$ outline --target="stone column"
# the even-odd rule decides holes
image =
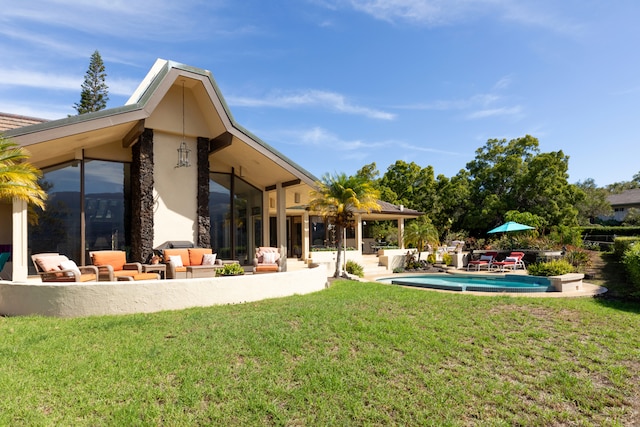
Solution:
[[[137,143],[132,146],[131,183],[131,244],[130,261],[137,262],[147,262],[153,253],[154,225],[154,199],[153,195],[154,183],[153,130],[145,128]]]
[[[196,245],[205,248],[211,248],[211,241],[210,230],[211,228],[209,206],[209,172],[210,168],[209,161],[209,138],[198,137],[197,142],[197,225],[197,240]]]

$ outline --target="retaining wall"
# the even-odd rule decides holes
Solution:
[[[39,315],[55,317],[70,317],[158,312],[166,310],[177,310],[186,308],[241,303],[298,294],[306,294],[324,289],[327,285],[326,268],[314,267],[291,272],[195,279],[156,280],[133,282],[66,283],[62,284],[0,282],[0,314],[12,316],[25,315]]]

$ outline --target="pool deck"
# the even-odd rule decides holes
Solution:
[[[443,290],[411,286],[395,285],[418,290],[464,294],[492,297],[499,296],[527,297],[542,298],[564,298],[587,297],[592,297],[606,293],[608,288],[588,283],[582,281],[582,289],[578,291],[552,292],[487,292],[465,291],[457,291]],[[369,276],[365,276],[364,280],[369,281],[376,281],[382,278],[396,278],[416,276],[427,274],[439,274],[446,275],[450,274],[457,275],[466,275],[494,277],[503,277],[507,274],[516,274],[527,275],[526,270],[511,270],[504,272],[470,271],[448,268],[446,272],[440,273],[418,273],[396,273],[378,274]]]

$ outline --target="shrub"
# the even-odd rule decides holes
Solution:
[[[451,265],[452,263],[452,256],[448,253],[444,252],[442,258],[443,256],[443,263],[446,265]]]
[[[564,226],[560,226],[552,227],[549,237],[551,241],[560,246],[569,245],[578,247],[582,245],[582,229],[579,227],[574,227]]]
[[[225,264],[223,267],[216,270],[216,276],[226,276],[243,275],[244,273],[244,269],[238,264],[235,263],[231,264]]]
[[[630,248],[631,245],[635,243],[640,242],[640,237],[631,237],[623,236],[621,237],[616,237],[614,241],[614,255],[619,259],[621,259],[626,251]]]
[[[622,262],[625,267],[626,272],[629,278],[631,284],[633,284],[637,291],[634,294],[640,293],[640,244],[637,243],[630,246],[624,253],[622,258]]]
[[[570,273],[574,271],[574,267],[566,260],[562,259],[563,260],[554,260],[547,262],[542,262],[529,265],[527,268],[529,274],[535,276],[555,276]]]
[[[359,277],[363,277],[364,275],[364,271],[363,267],[354,261],[350,260],[347,260],[346,265],[346,269],[347,273],[355,275]]]
[[[575,267],[579,271],[591,265],[591,260],[588,252],[578,249],[567,250],[565,256],[565,260]]]
[[[393,273],[404,273],[405,271],[404,267],[397,267],[393,269]]]
[[[432,265],[436,263],[436,255],[432,253],[427,256],[427,263],[432,264]]]

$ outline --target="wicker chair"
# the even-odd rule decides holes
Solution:
[[[93,266],[76,266],[74,262],[70,260],[64,255],[57,253],[42,253],[32,255],[31,258],[36,271],[43,282],[80,282],[97,281],[99,276],[97,267]]]
[[[156,273],[142,273],[142,264],[137,262],[129,263],[126,262],[126,253],[122,251],[106,250],[104,251],[95,251],[90,253],[92,264],[98,268],[99,272],[99,281],[149,280],[158,279],[161,277]]]

